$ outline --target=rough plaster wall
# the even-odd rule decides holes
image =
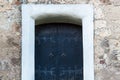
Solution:
[[[120,80],[120,26],[119,28],[120,24],[120,1],[118,0],[104,0],[98,1],[96,0],[94,3],[95,8],[94,9],[95,14],[94,19],[95,26],[94,31],[95,31],[94,38],[95,59],[95,80]]]
[[[20,76],[21,70],[21,60],[20,62],[21,56],[21,5],[22,3],[29,4],[29,3],[36,4],[79,4],[83,3],[88,4],[93,4],[94,6],[94,46],[95,70],[95,80],[120,80],[120,36],[120,27],[119,29],[120,23],[120,1],[118,0],[26,0],[23,2],[19,0],[0,0],[0,80],[21,80]]]
[[[19,7],[18,2],[14,1],[14,2],[11,0],[0,0],[0,80],[20,80],[20,57],[21,53],[20,46],[21,32],[20,34],[21,27],[20,23],[21,21],[20,6]]]

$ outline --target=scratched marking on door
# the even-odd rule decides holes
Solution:
[[[72,69],[71,68],[73,67],[64,68],[66,67],[60,67],[59,80],[81,80],[81,77],[84,77],[82,76],[83,72],[83,68],[79,68],[75,67]],[[55,78],[59,76],[56,76],[55,71],[56,68],[54,67],[53,66],[50,70],[46,68],[42,69],[40,66],[36,71],[36,74],[39,74],[36,76],[40,78],[40,80],[55,80],[57,79]]]

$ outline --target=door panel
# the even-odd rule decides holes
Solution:
[[[82,27],[80,26],[75,25],[71,24],[59,23],[51,23],[49,24],[45,24],[37,26],[36,25],[35,36],[35,80],[83,80],[83,53],[82,36]]]

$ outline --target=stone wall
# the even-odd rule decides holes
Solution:
[[[22,0],[0,0],[0,80],[21,80],[20,76],[21,76],[21,32],[21,4],[65,4],[93,4],[94,6],[94,54],[95,62],[94,60],[95,70],[95,80],[120,80],[120,36],[120,27],[119,29],[120,23],[120,1],[118,0]]]

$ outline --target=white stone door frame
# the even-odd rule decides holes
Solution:
[[[35,53],[35,49],[34,51],[35,45],[34,41],[35,39],[35,21],[38,20],[42,23],[42,20],[46,15],[49,19],[49,16],[53,16],[53,19],[56,16],[68,16],[79,24],[81,24],[81,20],[82,20],[82,24],[83,38],[83,56],[84,76],[84,80],[94,80],[94,61],[93,38],[94,33],[93,32],[93,6],[88,4],[74,4],[54,5],[50,4],[52,5],[32,4],[23,4],[22,7],[22,76],[22,80],[35,80],[34,68],[35,64],[34,61]]]

